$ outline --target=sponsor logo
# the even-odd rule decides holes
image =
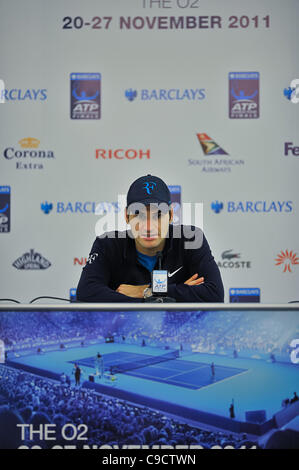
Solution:
[[[22,139],[17,143],[20,145],[20,149],[15,149],[15,147],[7,147],[3,153],[3,157],[8,160],[12,160],[16,161],[16,169],[27,170],[44,169],[44,162],[49,161],[55,158],[54,152],[51,150],[45,150],[39,149],[40,143],[38,139],[30,137]]]
[[[137,96],[137,90],[129,89],[125,91],[125,96],[128,100],[129,101],[131,102],[135,100]]]
[[[212,210],[218,215],[224,208],[227,213],[293,213],[293,201],[229,201],[225,203],[216,201],[211,204]]]
[[[215,201],[211,203],[211,207],[213,211],[217,214],[219,214],[223,209],[223,203],[218,201]]]
[[[120,202],[98,202],[100,203],[90,201],[82,202],[81,201],[71,202],[58,201],[55,203],[50,203],[46,201],[41,203],[41,209],[45,214],[49,214],[52,210],[56,213],[61,214],[71,213],[72,214],[88,214],[103,215],[111,213],[119,213],[121,209]]]
[[[293,250],[289,251],[290,250],[286,250],[280,252],[275,260],[276,261],[275,265],[278,266],[283,266],[283,272],[292,272],[291,266],[294,266],[299,264],[299,258],[297,257],[297,253],[294,253]]]
[[[259,118],[259,72],[231,72],[229,75],[229,117],[235,119],[248,119]]]
[[[71,119],[101,119],[101,73],[73,73],[70,75],[71,87]]]
[[[32,248],[30,251],[24,254],[16,260],[13,264],[14,267],[19,270],[41,270],[49,268],[51,265],[51,263],[39,253],[34,251]]]
[[[97,258],[99,254],[97,253],[91,253],[88,258],[87,261],[88,264],[92,264]]]
[[[156,183],[151,181],[147,182],[145,182],[144,185],[143,189],[145,189],[146,194],[151,195],[156,188]]]
[[[167,275],[167,271],[165,270],[154,270],[152,274],[152,292],[155,293],[167,293],[168,288]]]
[[[47,89],[26,89],[26,90],[14,88],[12,89],[6,89],[5,90],[3,80],[1,85],[0,83],[0,103],[12,101],[24,101],[28,102],[29,101],[34,102],[47,100]]]
[[[11,193],[10,186],[0,186],[0,233],[6,233],[10,232],[10,219],[11,221],[10,209],[11,203],[10,205]]]
[[[230,288],[229,291],[229,301],[232,303],[236,302],[241,303],[251,303],[251,302],[255,303],[260,302],[260,288]]]
[[[87,258],[85,257],[75,257],[73,261],[74,266],[78,266],[77,265],[81,266],[85,266],[87,262]]]
[[[132,148],[128,149],[95,149],[95,158],[98,159],[110,160],[113,159],[121,160],[126,159],[130,160],[141,159],[145,158],[146,159],[151,159],[151,153],[150,149],[143,150],[141,149],[135,149]]]
[[[181,208],[181,186],[179,185],[169,185],[168,188],[170,192],[171,198],[171,204],[173,211],[173,224],[176,225],[180,224],[182,219]]]
[[[46,200],[45,202],[41,203],[41,208],[45,214],[49,214],[52,210],[53,209],[53,205],[52,203],[48,203]]]
[[[245,161],[242,159],[236,159],[232,157],[214,140],[205,133],[197,133],[197,138],[201,146],[205,158],[201,159],[197,159],[191,158],[188,160],[189,166],[198,166],[202,172],[209,173],[216,173],[220,172],[224,173],[231,172],[233,169],[244,165]]]
[[[289,152],[291,152],[293,156],[299,156],[299,148],[298,146],[294,146],[292,142],[285,142],[284,147],[284,155],[287,156],[289,155]]]
[[[221,256],[222,260],[217,263],[219,268],[240,269],[240,268],[244,269],[246,268],[247,269],[251,268],[251,262],[249,261],[244,261],[240,259],[241,257],[240,253],[234,253],[232,249],[223,252]]]
[[[180,102],[185,101],[191,102],[192,101],[203,101],[206,97],[206,92],[205,88],[185,89],[146,89],[134,90],[131,88],[126,90],[125,91],[125,97],[131,102],[137,99],[137,96],[140,101],[153,102],[171,102],[176,101]]]
[[[73,262],[74,266],[76,266],[78,265],[82,267],[83,265],[83,267],[87,264],[91,264],[96,260],[99,255],[99,253],[91,253],[88,258],[84,257],[75,257]]]
[[[290,101],[295,104],[297,104],[299,101],[299,79],[293,79],[291,82],[289,87],[284,89],[283,93],[286,99]]]
[[[173,276],[184,267],[182,266],[180,267],[173,272],[172,273],[168,273],[168,277],[171,278]]]
[[[71,302],[75,302],[77,300],[76,295],[76,288],[71,288],[69,292],[69,297]]]
[[[228,155],[226,151],[221,147],[205,133],[198,133],[197,136],[202,148],[204,154],[208,156],[217,155]]]

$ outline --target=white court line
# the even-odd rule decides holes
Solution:
[[[179,381],[178,385],[177,383],[172,385],[179,386],[181,385],[179,384],[184,384],[189,387],[187,388],[194,387],[193,390],[201,390],[202,388],[206,388],[231,379],[238,376],[246,373],[250,371],[250,369],[249,369],[236,374],[232,375],[221,380],[216,380],[209,384],[203,385],[201,387],[197,388],[195,387],[198,387],[198,384],[194,384],[189,382]],[[156,376],[141,374],[142,373],[139,374],[140,378],[146,377],[150,377],[154,379],[156,379],[156,381],[166,382],[169,378],[177,377],[177,375],[181,375],[183,374],[179,374],[169,377],[165,378],[161,378]],[[201,368],[197,369],[199,368],[195,369],[193,370],[198,370]]]
[[[248,369],[248,370],[243,371],[237,374],[232,375],[228,377],[224,378],[220,380],[214,381],[214,382],[210,384],[204,385],[196,390],[199,390],[203,388],[209,387],[225,381],[228,380],[230,380],[238,376],[249,372],[252,369]]]
[[[167,376],[166,380],[181,375],[191,372],[197,371],[206,367],[209,367],[205,365],[201,367],[196,367],[195,369],[191,369],[187,371],[182,372],[168,377]]]
[[[158,368],[168,370],[166,369],[170,370],[169,367],[167,367],[168,362],[172,362],[172,360],[168,361],[164,361],[154,364],[149,365],[148,367],[152,367],[156,366]],[[193,364],[198,364],[197,368],[198,367],[201,365],[202,367],[206,366],[209,367],[209,365],[204,363],[197,363],[194,361],[187,361],[189,362],[193,362]],[[176,370],[180,371],[183,369],[179,368],[177,370],[174,366],[174,368],[171,368],[171,370]],[[185,370],[185,372],[188,372],[188,370]],[[190,369],[190,371],[193,370],[195,369]],[[175,362],[176,360],[174,359],[173,361]],[[165,364],[165,366],[161,365],[164,364]]]
[[[164,380],[167,385],[166,379],[155,376],[148,375],[142,374],[138,374],[138,376],[136,377],[143,378],[152,378],[159,382],[163,383]],[[185,382],[181,381],[177,384],[167,384],[169,385],[180,386],[180,384],[184,384],[189,387],[186,388],[191,388],[191,387],[196,390],[198,389],[196,387],[199,385],[197,384],[193,384],[189,382]],[[134,371],[129,371],[128,370],[127,375],[129,375],[131,374],[129,373]]]

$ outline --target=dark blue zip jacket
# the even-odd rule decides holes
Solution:
[[[178,302],[224,302],[224,289],[219,269],[212,255],[207,241],[202,231],[192,226],[174,226],[170,225],[163,252],[162,269],[168,270],[169,275],[168,282],[168,295]],[[97,237],[93,245],[86,265],[83,269],[77,289],[77,300],[84,302],[142,302],[143,299],[130,297],[116,292],[120,284],[141,285],[151,284],[151,274],[137,259],[137,253],[134,239],[130,236],[130,232],[110,232],[104,236]],[[204,283],[198,286],[189,286],[183,283],[195,273],[198,273],[198,277],[204,277]]]

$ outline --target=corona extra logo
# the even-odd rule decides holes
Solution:
[[[38,139],[30,137],[29,137],[21,139],[19,142],[18,142],[22,148],[38,148],[40,144],[40,142]]]

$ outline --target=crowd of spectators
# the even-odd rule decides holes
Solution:
[[[70,423],[76,426],[84,423],[87,427],[87,441],[70,441],[78,448],[84,444],[89,446],[116,445],[120,447],[127,445],[140,445],[157,446],[198,445],[207,448],[217,445],[223,447],[230,445],[237,448],[243,445],[250,447],[256,444],[249,441],[246,435],[235,435],[223,432],[214,432],[201,429],[192,425],[183,423],[160,412],[141,406],[137,406],[115,398],[108,398],[90,389],[72,387],[5,366],[0,365],[0,397],[2,397],[2,406],[0,406],[0,448],[16,448],[21,445],[38,445],[44,448],[60,445],[71,444],[63,439],[61,432],[63,426]],[[20,429],[16,427],[17,423],[33,424],[36,430],[40,424],[56,424],[56,441],[41,441],[35,433],[34,441],[29,441],[27,432],[26,439],[22,442]]]
[[[226,312],[155,312],[102,312],[51,311],[47,312],[0,312],[0,337],[4,342],[8,351],[65,342],[76,339],[81,341],[100,340],[113,336],[115,340],[139,344],[143,341],[147,344],[163,348],[180,346],[195,351],[206,353],[249,350],[269,354],[275,352],[288,352],[288,338],[298,330],[298,315],[294,312],[288,312],[284,318],[280,312],[242,312],[238,311]],[[59,431],[65,423],[84,424],[88,426],[88,445],[174,445],[200,445],[204,447],[232,445],[238,447],[246,442],[246,436],[231,435],[221,432],[206,431],[193,426],[176,421],[160,412],[133,405],[115,398],[107,398],[90,389],[76,388],[5,366],[0,365],[0,400],[7,406],[0,409],[0,448],[21,446],[20,436],[12,431],[18,421],[28,424],[55,423]],[[57,443],[64,445],[62,437],[58,435]],[[50,443],[36,442],[43,447],[47,447]],[[78,446],[83,444],[77,441]]]
[[[232,353],[231,351],[259,353],[270,355],[272,353],[289,357],[289,340],[299,329],[297,312],[286,312],[283,316],[281,312],[259,311],[242,312],[238,311],[176,312],[140,312],[86,312],[66,311],[60,312],[2,312],[0,318],[0,337],[4,342],[8,351],[72,341],[104,340],[108,336],[114,336],[116,340],[122,339],[129,343],[139,343],[144,339],[147,345],[177,347],[182,344],[185,349],[205,353],[225,352]]]

